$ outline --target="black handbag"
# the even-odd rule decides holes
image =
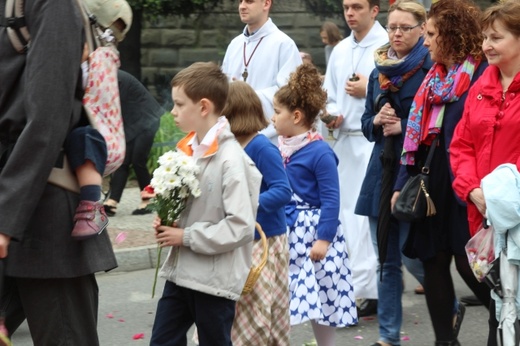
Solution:
[[[410,177],[402,189],[392,211],[392,215],[398,220],[408,222],[415,222],[423,220],[426,217],[436,215],[436,208],[428,192],[429,184],[429,168],[433,155],[436,146],[438,141],[438,136],[433,141],[430,147],[426,161],[419,174]]]

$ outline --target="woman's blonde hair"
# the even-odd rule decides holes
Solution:
[[[423,24],[426,20],[426,10],[423,5],[413,0],[399,0],[390,6],[388,10],[388,15],[392,12],[397,10],[409,13],[413,15],[414,19],[416,19],[418,23]]]

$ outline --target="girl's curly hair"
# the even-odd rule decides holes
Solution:
[[[301,64],[290,76],[288,83],[279,89],[274,96],[277,102],[286,107],[291,111],[299,110],[304,114],[305,124],[310,127],[314,126],[317,117],[324,108],[327,100],[327,94],[322,86],[321,76],[316,67],[310,64]]]
[[[481,46],[483,41],[482,31],[480,22],[481,16],[481,9],[471,0],[441,0],[432,5],[428,15],[428,19],[433,19],[436,27],[439,33],[439,38],[437,43],[442,56],[452,59],[456,63],[460,63],[465,60],[468,55],[478,60],[482,60],[484,56]]]

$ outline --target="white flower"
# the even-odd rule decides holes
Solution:
[[[194,159],[180,151],[169,151],[158,158],[159,167],[155,170],[150,184],[158,195],[168,199],[172,198],[177,200],[169,202],[178,203],[188,198],[190,194],[196,197],[200,196],[199,182],[197,177],[200,170]]]
[[[191,195],[196,198],[200,196],[201,192],[199,185],[198,176],[200,169],[193,158],[179,151],[169,151],[158,158],[159,167],[154,171],[150,184],[154,188],[155,197],[150,204],[151,208],[156,211],[163,225],[172,225],[179,217],[181,213],[185,208],[188,197]],[[154,296],[155,288],[157,281],[158,270],[160,266],[161,248],[159,246],[157,263],[154,282],[152,290],[152,297]]]

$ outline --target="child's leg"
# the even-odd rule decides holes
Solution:
[[[72,168],[76,174],[80,187],[80,202],[74,217],[75,224],[71,236],[77,239],[85,239],[96,235],[102,232],[106,227],[108,223],[108,219],[104,210],[103,205],[99,202],[101,195],[102,174],[105,168],[107,153],[106,143],[100,133],[96,130],[89,126],[74,129],[69,135],[65,144],[65,151]]]
[[[83,164],[75,169],[76,174],[80,188],[80,200],[84,200],[96,202],[100,200],[101,196],[101,192],[102,178],[101,174],[97,171],[94,163],[90,160],[86,160]]]
[[[164,287],[163,294],[158,303],[157,309],[152,331],[150,346],[169,345],[187,345],[187,333],[194,321],[190,308],[190,304],[193,300],[192,295],[194,291],[179,286],[167,280]]]
[[[235,301],[195,291],[193,291],[194,299],[195,322],[197,326],[199,341],[199,346],[209,346],[214,345],[231,346],[231,331],[235,313]]]
[[[317,344],[319,346],[335,346],[335,327],[328,326],[322,325],[319,324],[314,321],[311,322],[312,326],[315,338],[316,338]]]

